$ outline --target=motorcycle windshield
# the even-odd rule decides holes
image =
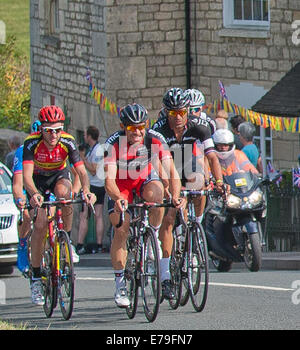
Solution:
[[[230,192],[238,196],[244,195],[246,196],[248,192],[252,192],[257,186],[259,182],[259,180],[257,176],[251,172],[242,172],[238,173],[233,173],[232,175],[223,177],[226,184],[230,185]]]

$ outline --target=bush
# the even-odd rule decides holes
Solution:
[[[0,45],[0,127],[12,129],[27,132],[30,128],[30,82],[29,63],[25,56],[20,55],[17,51],[15,45],[15,37],[8,37],[7,43],[3,45]]]

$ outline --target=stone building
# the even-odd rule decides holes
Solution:
[[[30,12],[31,22],[31,67],[32,89],[32,116],[36,114],[41,105],[55,102],[64,108],[68,118],[68,131],[80,138],[86,125],[95,124],[100,127],[103,139],[118,127],[118,118],[102,111],[91,97],[85,75],[89,67],[95,85],[112,101],[121,106],[134,101],[141,103],[147,107],[151,117],[155,118],[160,107],[163,93],[172,86],[200,88],[204,93],[208,103],[219,97],[218,80],[223,80],[229,100],[249,109],[299,61],[300,51],[298,46],[299,38],[300,2],[296,0],[261,0],[244,2],[240,0],[73,0],[31,0]],[[266,147],[266,156],[274,160],[275,167],[289,168],[296,164],[299,152],[299,135],[262,130],[262,141]]]
[[[184,0],[31,0],[30,12],[31,22],[31,46],[32,114],[34,118],[41,105],[55,102],[63,108],[67,115],[67,130],[79,140],[86,125],[94,124],[100,128],[103,140],[118,128],[118,118],[103,111],[91,96],[85,74],[89,68],[94,83],[103,94],[120,107],[134,101],[143,104],[148,110],[151,118],[155,118],[161,106],[162,96],[167,89],[175,86],[184,88],[193,87],[203,90],[208,103],[219,97],[218,80],[223,81],[229,101],[249,109],[299,61],[300,0]],[[275,132],[268,129],[258,128],[258,140],[265,159],[271,159],[276,169],[289,169],[296,165],[300,153],[298,133]]]

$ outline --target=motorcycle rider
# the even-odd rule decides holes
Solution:
[[[243,151],[235,149],[234,139],[234,135],[230,130],[226,129],[218,129],[213,135],[213,139],[215,144],[217,157],[218,156],[222,171],[223,176],[231,175],[237,172],[246,172],[250,171],[255,174],[258,174],[258,171],[245,154]]]

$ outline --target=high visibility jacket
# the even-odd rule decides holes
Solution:
[[[223,176],[229,176],[237,172],[248,172],[250,171],[255,174],[258,174],[258,171],[250,161],[244,152],[235,149],[233,153],[226,159],[219,159],[220,164],[222,169],[222,172]]]

